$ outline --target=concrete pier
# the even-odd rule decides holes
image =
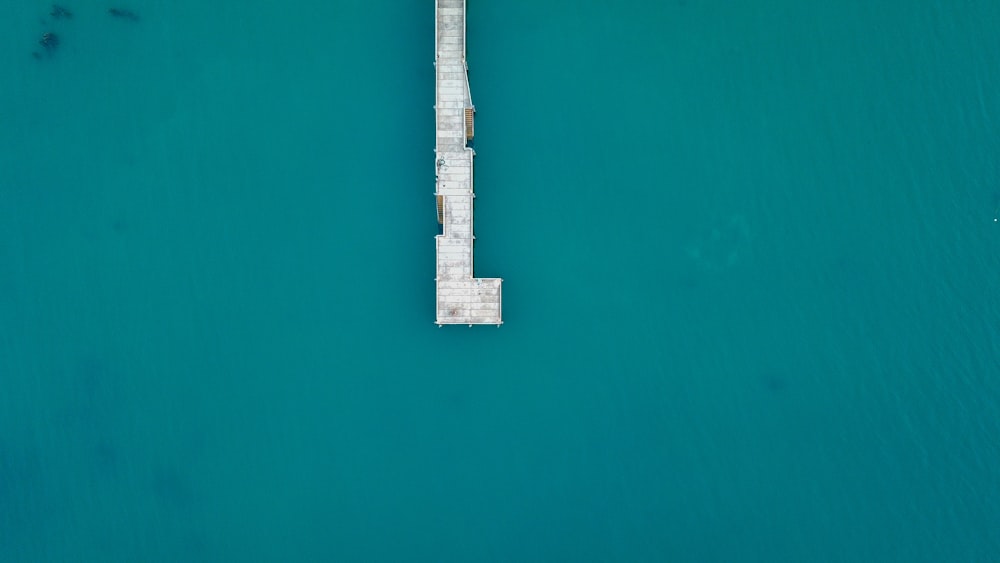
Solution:
[[[476,152],[468,145],[474,134],[474,107],[471,99],[466,58],[466,0],[436,0],[436,33],[435,50],[436,90],[436,146],[435,150],[436,196],[438,219],[442,226],[442,233],[436,237],[436,322],[439,326],[446,324],[502,324],[501,291],[502,278],[475,278],[473,272],[474,233],[473,228],[473,159]]]

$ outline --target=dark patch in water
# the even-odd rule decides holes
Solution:
[[[133,22],[138,22],[140,18],[136,13],[130,10],[118,8],[108,8],[108,13],[113,17]]]
[[[193,504],[195,495],[189,479],[174,467],[169,465],[161,464],[154,468],[151,487],[155,497],[165,504],[177,508],[188,508]]]
[[[74,368],[75,383],[79,400],[87,407],[93,409],[101,409],[109,406],[111,389],[113,383],[110,369],[104,361],[92,356],[79,358]]]
[[[40,44],[47,49],[53,49],[59,46],[60,42],[59,36],[53,32],[45,32],[39,41],[39,45]]]
[[[121,455],[117,435],[122,424],[123,404],[115,371],[103,359],[93,356],[83,356],[77,359],[68,374],[66,399],[61,414],[64,431],[73,435],[73,440],[79,445],[81,454],[86,456],[87,462],[79,469],[90,471],[96,478],[113,480],[118,478]]]
[[[34,532],[33,528],[40,524],[39,520],[45,517],[47,503],[42,478],[42,465],[37,451],[32,447],[19,444],[13,441],[6,441],[0,438],[0,508],[0,557],[9,546],[5,545]]]
[[[117,475],[117,471],[119,459],[119,455],[116,447],[108,439],[100,439],[96,445],[93,452],[97,467],[103,475]]]
[[[61,6],[53,4],[50,14],[54,19],[72,19],[73,15],[71,11]]]
[[[777,393],[786,391],[788,389],[789,385],[788,379],[774,372],[770,373],[765,373],[760,376],[760,381],[765,389],[772,393]]]

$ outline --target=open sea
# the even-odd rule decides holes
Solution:
[[[1000,1],[907,0],[814,2],[783,0],[470,1],[468,29],[469,67],[476,122],[476,274],[504,277],[503,327],[437,327],[434,323],[434,4],[429,0],[342,0],[331,2],[128,0],[137,20],[112,17],[99,1],[61,0],[74,17],[53,18],[49,0],[0,2],[0,562],[336,561],[341,562],[999,562],[1000,541]],[[57,33],[58,47],[38,44],[45,32]]]

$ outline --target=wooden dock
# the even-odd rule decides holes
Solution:
[[[469,145],[474,133],[474,107],[471,100],[466,59],[466,0],[436,0],[435,58],[436,80],[436,141],[435,156],[437,213],[443,232],[436,237],[436,322],[439,326],[446,324],[502,324],[501,307],[501,278],[475,278],[473,272],[474,233],[473,228],[473,159],[475,152]]]

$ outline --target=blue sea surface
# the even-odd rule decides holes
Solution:
[[[131,0],[139,21],[111,17],[102,4],[65,0],[74,18],[53,19],[49,1],[0,3],[0,467],[0,561],[682,562],[1000,562],[1000,54],[1000,2],[735,0],[469,2],[468,59],[476,116],[476,274],[504,277],[503,327],[436,327],[434,323],[434,7],[429,0],[346,0],[324,3]],[[49,51],[37,43],[44,32],[57,32],[61,44]]]

